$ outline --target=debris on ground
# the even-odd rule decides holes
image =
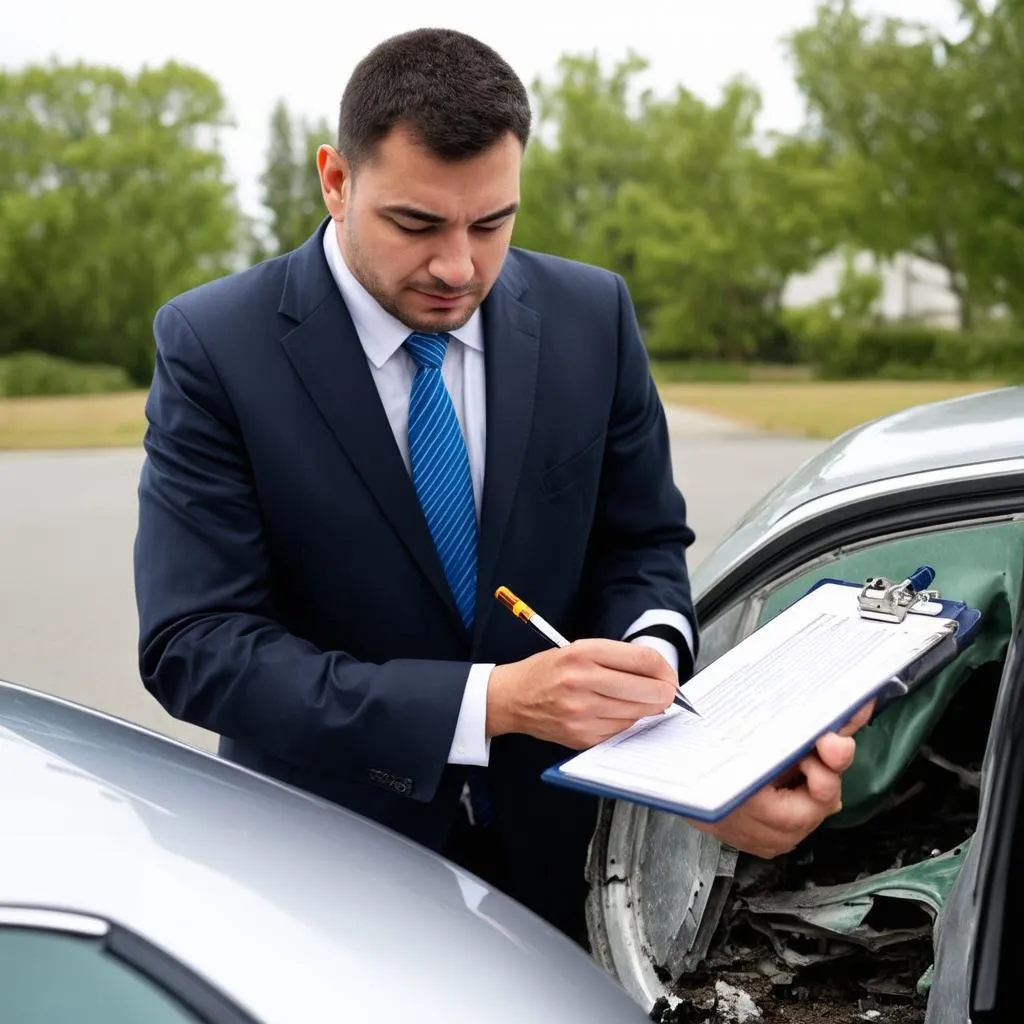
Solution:
[[[716,1012],[721,1020],[730,1024],[746,1024],[750,1021],[761,1018],[761,1012],[748,993],[725,982],[720,980],[715,983],[716,1003]]]
[[[917,1024],[923,1019],[923,1011],[916,1007],[892,1004],[874,1005],[872,999],[850,1000],[846,994],[822,989],[818,996],[812,996],[807,989],[780,1000],[767,979],[743,978],[739,989],[759,1011],[760,1016],[747,1018],[746,1024],[860,1024],[866,1021],[876,1024]],[[723,1006],[716,1002],[716,988],[710,985],[693,991],[686,997],[672,996],[659,998],[648,1016],[657,1024],[736,1024],[736,1017],[723,1014]]]
[[[761,1019],[762,1015],[757,1005],[747,992],[720,980],[715,983],[710,1002],[706,1004],[674,997],[661,997],[651,1011],[650,1018],[658,1024],[732,1024],[748,1024]]]

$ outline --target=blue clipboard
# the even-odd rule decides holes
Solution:
[[[863,705],[873,697],[876,701],[875,718],[893,702],[915,691],[948,665],[973,642],[981,620],[981,612],[960,601],[936,598],[931,601],[942,608],[934,617],[951,619],[957,625],[955,629],[892,677],[840,715],[828,726],[753,782],[734,798],[712,810],[659,800],[625,789],[593,784],[563,773],[561,769],[572,757],[566,758],[542,773],[543,781],[568,789],[607,799],[617,799],[707,823],[714,823],[725,818],[761,789],[796,765],[813,750],[820,736],[843,727]],[[807,590],[808,594],[827,584],[846,586],[862,595],[866,584],[826,577]],[[928,567],[922,567],[913,576],[918,577]]]

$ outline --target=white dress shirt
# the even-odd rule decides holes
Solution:
[[[409,401],[417,364],[402,346],[411,329],[382,308],[352,274],[343,257],[333,224],[325,230],[323,246],[327,262],[350,314],[406,468],[411,472],[407,433]],[[478,309],[464,326],[448,333],[451,337],[441,370],[467,445],[478,523],[480,514],[485,462],[486,408],[484,341],[481,316]],[[486,737],[486,690],[494,664],[475,664],[470,669],[448,762],[480,766],[488,764],[490,743]],[[654,624],[671,625],[683,634],[692,652],[693,638],[690,623],[676,611],[652,610],[640,617],[625,635]],[[678,652],[673,644],[659,637],[640,636],[632,641],[656,648],[677,672]]]

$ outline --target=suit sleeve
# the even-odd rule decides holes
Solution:
[[[618,294],[618,363],[597,508],[583,590],[593,635],[624,638],[635,631],[637,623],[655,623],[640,630],[672,642],[681,653],[680,680],[688,675],[697,652],[698,637],[685,554],[695,537],[686,520],[685,500],[674,483],[667,423],[660,397],[653,381],[634,309],[623,279],[615,277]],[[684,633],[665,624],[675,612],[690,624],[693,640],[692,653]]]
[[[359,662],[342,651],[325,651],[287,631],[276,618],[270,556],[246,449],[229,401],[199,339],[179,309],[170,303],[159,311],[154,324],[158,351],[146,411],[145,459],[139,483],[139,518],[133,554],[139,626],[139,663],[143,683],[172,716],[252,745],[278,758],[319,772],[350,773],[364,780],[382,770],[411,783],[410,797],[425,801],[432,799],[448,758],[470,666],[453,662],[397,660],[378,665]]]

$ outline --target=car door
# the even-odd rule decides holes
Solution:
[[[702,644],[697,668],[709,663],[826,576],[862,580],[878,574],[900,579],[922,563],[934,566],[939,592],[981,606],[985,618],[974,645],[924,690],[890,709],[858,737],[858,759],[844,782],[844,811],[794,854],[767,864],[725,848],[678,817],[619,801],[603,802],[588,865],[590,892],[588,919],[595,958],[648,1009],[661,1000],[714,998],[713,975],[751,979],[747,987],[770,1006],[808,998],[806,977],[848,976],[833,1006],[901,1004],[914,1020],[923,1020],[935,979],[932,940],[950,895],[970,857],[981,857],[975,834],[981,765],[1024,584],[1024,481],[1017,479],[923,493],[894,481],[887,489],[875,487],[864,502],[827,500],[820,512],[804,507],[790,529],[773,529],[770,541],[707,582],[694,575]],[[742,939],[729,948],[729,933],[741,917],[748,936],[761,933],[765,943],[742,963]],[[965,969],[948,968],[944,983],[964,990],[968,983]],[[793,894],[815,886],[822,904],[803,907]],[[914,849],[902,850],[891,844],[905,831]],[[885,973],[902,956],[900,971]]]
[[[1021,870],[1024,859],[1024,815],[1021,804],[1024,787],[1024,624],[1019,616],[995,711],[985,763],[985,780],[976,843],[944,909],[937,947],[935,978],[926,1024],[1000,1024],[1021,1019],[1018,979],[1024,916],[1024,887]]]

